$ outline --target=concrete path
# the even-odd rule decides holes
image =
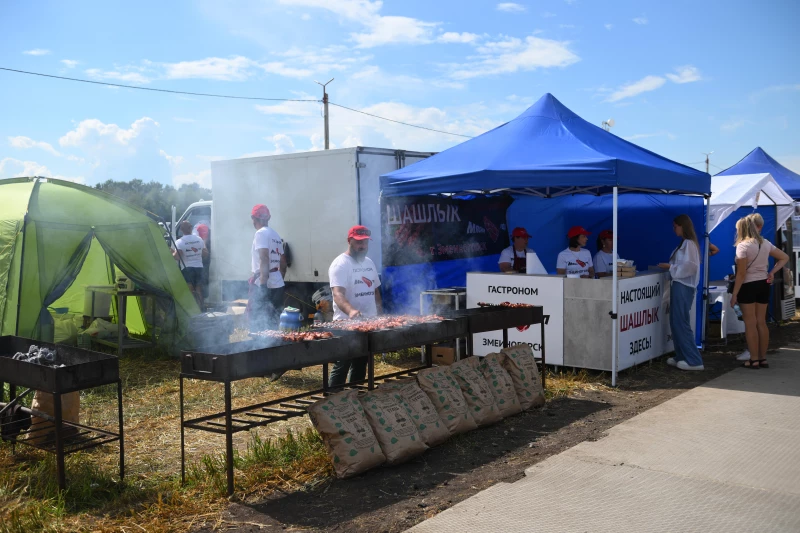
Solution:
[[[756,371],[739,368],[645,412],[609,430],[607,436],[595,442],[585,442],[526,470],[526,477],[514,483],[500,483],[472,497],[409,530],[414,533],[618,532],[800,532],[800,348],[787,348],[769,357],[771,368]]]

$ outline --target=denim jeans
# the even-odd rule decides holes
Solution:
[[[334,365],[329,375],[329,381],[328,386],[331,388],[337,388],[344,385],[349,373],[350,375],[348,383],[351,383],[363,380],[366,378],[368,364],[368,356],[358,358],[345,361],[337,361]]]
[[[703,365],[702,357],[696,345],[695,336],[691,327],[691,307],[696,295],[696,289],[677,282],[672,282],[670,286],[670,321],[676,361],[684,360],[688,365],[693,366]]]

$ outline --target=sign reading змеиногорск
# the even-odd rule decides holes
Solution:
[[[619,290],[618,324],[619,328],[618,347],[618,369],[622,370],[657,357],[673,350],[668,314],[669,306],[669,283],[666,275],[653,275],[621,280]]]
[[[551,316],[545,327],[545,351],[547,364],[563,365],[563,345],[564,311],[563,278],[542,276],[468,272],[467,277],[467,308],[477,308],[479,302],[497,304],[505,302],[516,303],[523,303],[542,306],[545,314]],[[509,330],[509,344],[513,346],[522,343],[529,344],[534,351],[536,357],[540,357],[541,347],[541,329],[538,324],[527,328],[513,328]],[[473,338],[473,349],[476,355],[482,356],[502,350],[502,330],[475,334]]]

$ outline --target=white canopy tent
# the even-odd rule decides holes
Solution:
[[[755,174],[714,176],[711,180],[711,195],[709,207],[709,217],[708,230],[709,234],[724,220],[742,206],[776,206],[777,216],[776,224],[778,228],[794,214],[793,199],[776,181],[769,173]]]

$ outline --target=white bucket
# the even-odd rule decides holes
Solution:
[[[84,315],[91,317],[107,317],[111,316],[111,307],[114,285],[102,285],[100,286],[87,286],[85,290],[84,309]]]

